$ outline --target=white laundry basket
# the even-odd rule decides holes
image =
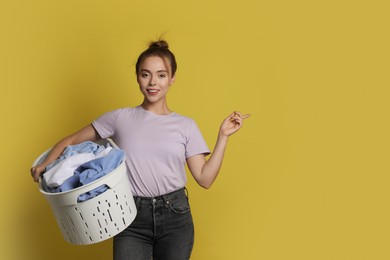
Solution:
[[[135,218],[137,211],[132,194],[130,183],[125,164],[125,159],[119,167],[103,177],[91,183],[69,191],[58,193],[53,193],[45,192],[40,184],[39,189],[51,206],[58,225],[62,232],[64,239],[72,244],[82,245],[93,244],[111,238],[122,231],[131,224]],[[102,185],[106,185],[110,188],[103,193],[93,198],[83,202],[77,202],[78,196],[96,188]],[[114,148],[116,146],[111,139],[105,139],[103,144],[109,142]],[[49,151],[45,151],[32,165],[36,165],[45,154]]]

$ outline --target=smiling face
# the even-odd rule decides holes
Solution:
[[[139,85],[141,91],[144,96],[144,103],[153,104],[153,103],[166,102],[166,95],[168,91],[170,86],[174,81],[174,77],[171,76],[171,72],[169,66],[167,66],[168,62],[157,56],[150,56],[145,59],[140,65],[139,71],[137,77],[137,81]]]

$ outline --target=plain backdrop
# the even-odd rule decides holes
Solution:
[[[12,260],[112,259],[112,240],[89,246],[74,246],[64,241],[49,206],[30,177],[29,170],[34,159],[61,138],[85,126],[103,113],[117,108],[138,105],[142,100],[135,78],[135,62],[140,52],[163,33],[177,57],[178,64],[177,79],[170,91],[168,101],[172,110],[195,119],[209,146],[213,148],[221,121],[234,110],[252,114],[241,131],[230,138],[223,167],[217,180],[210,190],[199,188],[189,174],[188,187],[196,229],[196,238],[192,260],[262,259],[267,260],[390,260],[389,160],[390,152],[389,122],[390,102],[389,5],[387,1],[316,1],[258,0],[224,1],[220,0],[104,1],[9,0],[0,2],[0,54],[1,168],[0,259]]]

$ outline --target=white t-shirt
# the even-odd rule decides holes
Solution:
[[[168,193],[184,187],[187,181],[185,169],[186,159],[192,156],[200,154],[209,154],[210,150],[205,142],[201,133],[194,120],[190,118],[174,113],[167,115],[158,115],[144,109],[140,106],[132,108],[124,108],[115,110],[104,114],[92,123],[101,138],[112,138],[117,145],[126,152],[126,163],[128,168],[134,196],[153,197]]]

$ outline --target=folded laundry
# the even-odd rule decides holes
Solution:
[[[101,148],[99,148],[99,153],[95,155],[94,153],[77,153],[74,155],[64,159],[61,162],[61,159],[57,159],[59,162],[45,173],[43,176],[47,186],[51,188],[55,188],[63,184],[65,181],[67,179],[74,175],[74,171],[81,165],[85,163],[94,159],[100,158],[107,155],[111,151],[112,147],[108,147],[101,151]]]
[[[105,146],[97,144],[97,143],[89,141],[87,141],[79,144],[67,146],[63,152],[60,156],[60,157],[47,166],[45,170],[47,171],[49,170],[62,161],[74,155],[84,153],[90,153],[96,155],[106,148]],[[39,163],[41,163],[44,159],[44,157],[43,157]]]
[[[44,173],[43,178],[46,183],[48,187],[53,188],[60,186],[69,178],[74,175],[74,171],[82,164],[88,161],[95,159],[95,156],[91,153],[83,153],[81,154],[77,154],[65,159],[57,164],[53,167]]]
[[[60,186],[53,188],[49,187],[47,183],[43,183],[42,187],[45,191],[53,193],[62,192],[68,191],[82,186],[92,182],[106,175],[111,172],[115,169],[121,164],[124,159],[125,155],[124,151],[117,148],[112,148],[107,152],[101,152],[106,155],[98,154],[95,159],[87,161],[76,168],[72,176],[66,179]],[[94,197],[95,197],[108,189],[107,185],[103,185],[79,196],[78,201],[79,202],[85,201]]]

